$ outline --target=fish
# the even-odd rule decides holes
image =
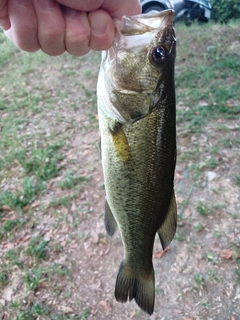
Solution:
[[[176,163],[176,109],[174,75],[174,68],[176,52],[176,39],[173,26],[174,10],[166,10],[158,13],[142,14],[134,16],[125,16],[120,20],[115,21],[116,33],[114,41],[110,49],[103,52],[97,86],[97,97],[100,138],[100,153],[102,165],[106,196],[104,212],[104,222],[107,233],[111,236],[119,229],[124,249],[124,256],[119,268],[115,286],[115,297],[117,301],[124,302],[134,300],[141,309],[150,315],[154,312],[155,292],[155,277],[152,259],[155,236],[158,234],[163,250],[169,245],[175,235],[177,220],[177,209],[174,191],[174,174]]]

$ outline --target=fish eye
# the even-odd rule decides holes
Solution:
[[[162,64],[166,59],[167,55],[166,49],[165,48],[161,46],[156,46],[158,47],[154,47],[151,52],[151,59],[154,64],[154,65],[158,66]]]

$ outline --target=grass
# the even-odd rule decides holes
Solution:
[[[193,285],[194,289],[202,289],[203,286],[205,282],[203,274],[199,273],[198,273],[196,274],[195,274],[193,278],[194,282],[193,282],[194,284]]]
[[[186,228],[183,226],[179,226],[177,231],[174,237],[174,239],[180,242],[183,242],[185,240],[186,236]]]
[[[6,251],[3,256],[4,258],[5,263],[9,264],[7,265],[10,266],[17,266],[19,268],[23,268],[24,264],[24,262],[20,256],[21,254],[22,248],[20,247],[12,249]]]
[[[6,269],[3,267],[1,267],[0,272],[0,286],[4,286],[3,287],[7,285],[8,284],[10,280],[9,278],[9,274],[7,270],[7,267]]]
[[[216,26],[212,26],[212,37],[203,41],[201,47],[197,44],[208,30],[209,26],[202,26],[202,29],[195,25],[191,28],[190,32],[185,32],[185,27],[180,24],[176,26],[179,41],[176,68],[176,78],[177,100],[185,105],[184,110],[178,109],[177,114],[177,123],[184,122],[186,131],[199,133],[203,130],[207,120],[218,119],[222,117],[229,119],[234,119],[240,112],[240,96],[238,88],[240,84],[239,75],[240,68],[239,55],[236,53],[226,52],[227,43],[224,41],[234,41],[236,29],[232,29],[231,39],[223,39],[221,33],[221,28]],[[197,46],[199,50],[193,50]],[[221,47],[219,44],[221,38]]]
[[[233,178],[235,184],[239,186],[240,184],[240,175],[235,175]]]
[[[79,319],[83,320],[87,320],[88,319],[89,311],[87,308],[84,308],[81,313],[81,318]]]
[[[7,191],[3,192],[0,196],[0,212],[2,207],[6,206],[10,207],[12,209],[23,209],[28,205],[35,199],[37,195],[39,195],[44,192],[44,191],[46,187],[41,181],[34,180],[33,178],[25,178],[22,182],[20,186],[20,190],[19,190],[15,192]]]
[[[217,271],[212,270],[211,268],[207,273],[208,281],[212,283],[215,283],[220,280],[216,272]]]
[[[34,175],[40,179],[40,180],[45,181],[57,176],[59,168],[58,167],[57,162],[63,158],[62,154],[58,152],[58,151],[62,145],[58,143],[54,143],[56,144],[48,145],[43,148],[39,147],[37,148],[33,146],[29,153],[22,151],[18,151],[15,155],[15,160],[17,160],[27,175]]]
[[[17,51],[16,47],[15,47],[7,41],[6,42],[6,38],[4,34],[1,29],[0,34],[0,43],[1,49],[0,60],[0,64],[1,66],[5,66],[11,58],[13,58],[14,55]]]
[[[79,159],[85,151],[89,157],[89,149],[81,149],[82,145],[88,143],[83,135],[97,128],[96,106],[96,79],[100,61],[98,53],[81,58],[75,58],[67,55],[51,58],[40,52],[32,54],[21,52],[12,45],[0,30],[0,67],[1,71],[0,84],[0,237],[1,243],[0,270],[0,291],[11,288],[14,276],[18,278],[19,286],[15,290],[11,300],[4,308],[8,319],[41,319],[54,320],[77,319],[86,320],[91,317],[91,308],[81,301],[73,301],[68,285],[72,282],[74,269],[67,255],[73,253],[72,242],[76,249],[90,238],[89,230],[80,230],[81,222],[88,219],[90,224],[92,208],[96,204],[88,202],[87,195],[95,190],[91,183],[95,168],[85,169]],[[199,26],[194,24],[189,28],[177,23],[176,30],[178,40],[176,68],[177,117],[178,137],[180,141],[178,148],[178,162],[187,165],[187,175],[191,181],[190,192],[185,192],[183,201],[179,204],[180,220],[175,238],[180,246],[190,238],[195,248],[200,243],[194,237],[202,241],[209,230],[209,222],[227,206],[223,207],[199,196],[189,217],[184,217],[185,211],[191,203],[191,197],[196,187],[204,189],[205,171],[213,171],[221,175],[225,156],[231,153],[233,160],[239,157],[240,139],[239,135],[240,93],[240,60],[239,53],[232,45],[239,35],[239,25],[217,25],[211,24]],[[210,248],[202,246],[201,262],[208,266],[205,271],[198,272],[192,276],[192,286],[196,291],[203,290],[206,283],[215,284],[221,281],[221,273],[214,269],[220,262],[217,255],[211,251],[214,246]],[[239,244],[236,244],[232,261],[230,261],[234,285],[240,281],[239,266]],[[61,312],[56,308],[63,301],[78,307],[78,316]],[[234,186],[238,188],[240,184],[240,171],[235,170],[229,173]],[[211,222],[214,236],[211,241],[219,242],[224,235]],[[239,220],[238,207],[229,216],[233,223]],[[47,293],[51,301],[57,301],[56,305],[40,300]],[[224,187],[215,186],[216,193],[220,197]],[[35,299],[30,299],[33,292]],[[232,161],[228,165],[231,170]],[[78,259],[83,258],[80,253]]]
[[[193,230],[197,232],[201,232],[204,228],[204,225],[200,223],[198,224],[193,226]]]
[[[27,253],[25,254],[38,258],[36,259],[42,260],[46,259],[47,255],[47,246],[48,242],[44,240],[42,236],[38,235],[38,236],[31,238],[28,246],[25,252]]]
[[[75,186],[88,181],[88,177],[83,176],[79,176],[75,175],[73,171],[71,170],[67,170],[64,174],[63,179],[60,181],[56,183],[56,186],[61,188],[64,189],[71,189]]]
[[[15,232],[22,227],[25,221],[23,220],[25,219],[13,219],[11,220],[7,220],[3,223],[2,224],[0,228],[0,240],[2,240]]]
[[[208,253],[204,253],[203,258],[207,260],[208,262],[212,264],[216,264],[217,263],[217,259],[215,254],[212,252],[206,252]]]
[[[239,268],[235,268],[234,271],[236,278],[236,280],[239,284],[240,282],[240,269]]]
[[[37,289],[41,282],[45,281],[46,279],[46,277],[45,270],[41,268],[33,268],[24,272],[23,276],[22,277],[24,284],[26,285],[27,291],[30,291],[35,292],[36,288]]]
[[[3,93],[0,98],[0,180],[0,240],[4,243],[14,243],[14,249],[5,250],[1,258],[0,279],[0,290],[11,285],[12,277],[17,270],[21,270],[21,278],[23,285],[20,291],[25,298],[12,299],[6,311],[10,319],[34,319],[41,316],[53,319],[75,319],[71,315],[67,316],[52,312],[49,307],[37,301],[27,303],[28,292],[41,290],[41,283],[46,281],[52,289],[52,296],[60,294],[55,289],[54,283],[60,280],[70,276],[70,269],[58,263],[51,264],[49,257],[53,252],[56,257],[61,251],[61,246],[57,241],[50,243],[40,235],[32,236],[32,232],[42,219],[32,212],[36,211],[34,202],[43,197],[48,193],[50,181],[61,175],[62,168],[61,164],[64,159],[63,150],[65,146],[66,129],[60,128],[63,120],[57,113],[54,119],[58,125],[55,130],[49,127],[48,118],[54,117],[51,113],[52,105],[56,103],[56,99],[44,88],[27,80],[36,70],[42,66],[47,57],[43,53],[29,54],[18,51],[7,39],[0,30],[0,41],[1,45],[0,60],[1,71],[8,70],[8,65],[11,61],[10,72],[5,72],[0,81],[0,86]],[[63,178],[59,183],[58,188],[71,190],[76,187],[79,191],[79,184],[85,184],[89,178],[74,174],[74,170],[66,170]],[[25,232],[31,235],[23,247],[21,243],[24,239]],[[57,204],[69,205],[69,200],[59,200]],[[61,100],[69,96],[61,91]],[[60,199],[69,199],[66,195]],[[88,88],[83,88],[88,95]],[[59,130],[64,133],[59,137]],[[49,267],[43,266],[44,262]],[[41,213],[45,211],[43,206]]]
[[[201,201],[199,201],[196,208],[197,212],[202,216],[206,216],[211,213],[211,209]]]

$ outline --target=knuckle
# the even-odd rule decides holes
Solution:
[[[48,29],[43,31],[40,37],[41,37],[43,42],[47,43],[51,44],[50,43],[54,42],[59,39],[64,37],[64,33],[62,29],[55,28],[51,28],[53,29]]]
[[[90,32],[86,30],[85,31],[73,30],[70,32],[66,33],[65,40],[66,43],[72,43],[70,44],[84,42],[89,41],[90,36]]]

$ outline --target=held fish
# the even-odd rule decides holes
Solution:
[[[121,21],[116,22],[117,32],[113,46],[109,50],[104,52],[100,70],[97,89],[101,155],[106,193],[105,215],[104,219],[107,232],[111,237],[118,226],[124,247],[124,256],[120,266],[116,281],[115,292],[116,301],[124,302],[134,299],[141,309],[150,314],[154,312],[155,288],[154,271],[152,262],[153,244],[157,232],[164,250],[172,240],[176,230],[176,205],[173,182],[176,159],[176,136],[174,70],[176,38],[172,24],[174,13],[171,9],[157,13],[128,17],[123,17]]]

